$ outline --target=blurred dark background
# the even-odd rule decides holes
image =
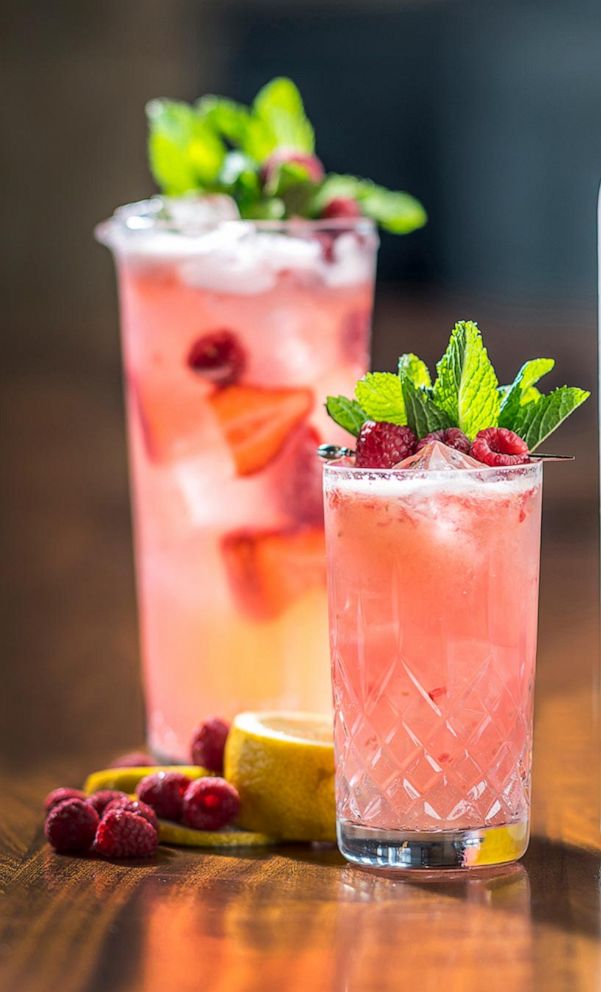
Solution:
[[[4,758],[14,763],[78,750],[82,725],[98,758],[140,741],[142,733],[116,299],[110,254],[93,242],[92,227],[118,205],[154,191],[146,166],[144,103],[156,94],[191,100],[207,90],[247,101],[274,74],[289,74],[301,87],[327,168],[360,174],[420,196],[431,217],[426,229],[408,238],[383,237],[375,321],[374,366],[387,367],[407,347],[431,361],[440,353],[453,322],[460,317],[476,318],[486,333],[493,359],[503,378],[510,378],[525,358],[548,354],[558,359],[559,371],[548,385],[577,384],[594,390],[594,397],[552,441],[553,448],[578,454],[574,465],[548,468],[542,609],[557,619],[541,628],[541,642],[565,642],[566,670],[541,675],[541,693],[560,693],[575,681],[595,685],[597,613],[596,201],[601,169],[601,4],[595,0],[426,0],[363,0],[286,3],[276,0],[115,0],[39,2],[2,2],[2,182],[4,229],[0,250],[3,275],[3,473],[2,499],[5,671],[0,699]],[[557,548],[571,547],[569,574],[557,571]]]

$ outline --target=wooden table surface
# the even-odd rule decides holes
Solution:
[[[128,865],[54,855],[44,843],[40,802],[46,791],[58,784],[78,784],[85,773],[142,740],[141,697],[137,675],[135,621],[119,392],[113,367],[104,374],[69,367],[35,369],[16,357],[4,390],[16,429],[6,455],[11,470],[5,492],[3,554],[9,565],[5,604],[6,650],[1,697],[3,772],[0,784],[0,880],[4,894],[0,946],[0,992],[255,992],[296,990],[458,992],[587,992],[601,988],[601,845],[599,829],[600,754],[598,696],[597,526],[594,485],[579,465],[568,488],[559,466],[549,468],[545,519],[535,745],[533,839],[522,863],[496,872],[398,880],[351,868],[333,849],[296,846],[238,856],[164,849],[155,863]],[[591,410],[587,424],[589,453],[596,415]],[[576,433],[564,438],[563,451],[580,442]]]

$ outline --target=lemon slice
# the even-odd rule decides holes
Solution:
[[[277,842],[274,838],[262,833],[229,828],[218,831],[203,831],[184,826],[170,821],[159,820],[159,838],[161,843],[186,846],[209,848],[222,848],[266,846]]]
[[[255,831],[291,841],[335,841],[334,758],[331,719],[318,714],[278,712],[256,713],[245,712],[234,718],[227,741],[225,753],[225,778],[238,789],[241,800],[241,811],[238,818],[239,825],[246,830]]]
[[[126,793],[134,793],[138,783],[147,776],[162,771],[179,773],[193,779],[212,775],[213,773],[199,766],[187,766],[181,765],[167,766],[157,766],[122,768],[110,768],[91,773],[87,778],[84,784],[84,792],[90,793],[106,789],[120,790]]]

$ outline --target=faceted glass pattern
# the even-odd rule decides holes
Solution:
[[[540,465],[519,469],[446,472],[415,478],[408,473],[370,473],[335,467],[326,468],[326,532],[328,545],[331,643],[337,776],[337,811],[339,820],[367,827],[408,832],[453,831],[527,822],[529,809],[533,687],[536,644],[541,494]]]

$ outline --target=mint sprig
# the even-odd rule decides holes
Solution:
[[[498,423],[500,404],[497,377],[483,344],[480,332],[476,324],[470,321],[460,321],[454,327],[446,352],[437,364],[437,379],[434,385],[434,403],[448,415],[451,422],[462,430],[472,440],[480,430]]]
[[[250,107],[212,94],[202,97],[193,105],[166,99],[153,100],[147,106],[149,128],[148,149],[150,166],[154,179],[166,195],[177,196],[190,192],[219,192],[231,196],[237,204],[242,217],[276,219],[294,217],[319,218],[332,199],[347,197],[358,202],[362,214],[392,233],[406,234],[424,225],[427,219],[423,206],[408,193],[391,191],[363,179],[331,174],[316,182],[316,170],[294,159],[294,155],[304,156],[317,167],[317,176],[322,173],[322,166],[315,157],[315,135],[298,89],[290,79],[279,77],[264,85]],[[276,152],[281,160],[275,169],[265,167]],[[293,156],[290,162],[285,161],[285,155]]]
[[[454,326],[447,349],[437,365],[437,377],[433,386],[427,365],[414,353],[403,354],[398,361],[398,375],[384,372],[369,372],[357,383],[354,401],[339,397],[327,397],[326,409],[335,422],[357,436],[365,419],[408,425],[418,438],[440,429],[457,426],[472,440],[481,429],[500,426],[513,431],[526,441],[532,452],[579,406],[589,397],[590,393],[577,387],[562,386],[545,395],[535,385],[554,368],[555,360],[547,358],[533,359],[523,364],[511,385],[499,386],[496,374],[483,343],[478,325],[471,321],[460,321]]]
[[[358,435],[363,424],[368,418],[356,400],[352,400],[342,396],[328,396],[326,403],[326,409],[330,417],[340,426],[354,436]]]
[[[357,383],[355,391],[356,400],[369,419],[403,425],[407,423],[403,393],[399,377],[393,373],[381,372],[369,372]]]
[[[530,451],[534,451],[550,434],[554,432],[567,417],[589,397],[590,393],[582,389],[575,387],[561,386],[547,395],[542,395],[521,407],[512,423],[511,429],[521,437],[527,444]]]

